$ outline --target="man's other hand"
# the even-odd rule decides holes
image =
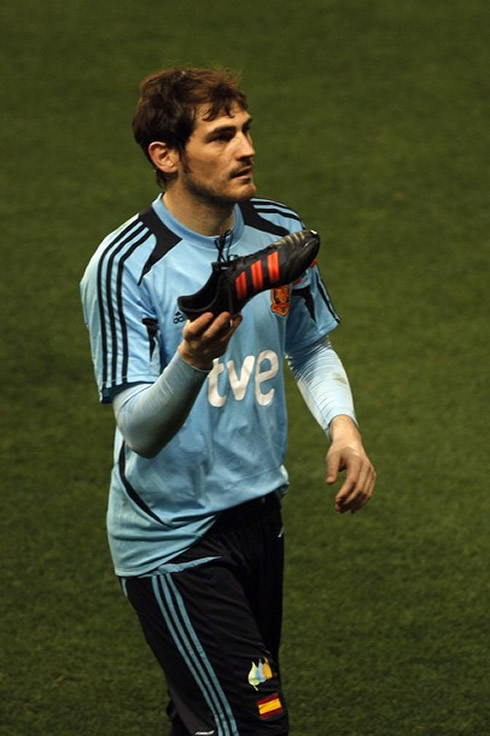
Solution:
[[[376,480],[376,472],[364,449],[359,431],[355,423],[349,416],[339,415],[332,420],[329,430],[332,441],[326,457],[326,482],[330,485],[336,482],[340,472],[345,471],[346,473],[344,481],[335,498],[335,508],[340,514],[347,511],[356,512],[369,501],[373,492]]]

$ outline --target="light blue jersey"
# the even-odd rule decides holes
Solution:
[[[148,460],[131,451],[116,428],[114,455],[107,520],[109,541],[116,572],[121,577],[149,573],[192,545],[210,528],[219,512],[286,486],[289,478],[283,464],[287,442],[287,421],[284,390],[283,358],[321,339],[337,325],[338,319],[316,266],[311,267],[296,284],[263,292],[247,303],[242,312],[244,320],[229,343],[226,354],[216,361],[181,429],[155,457]],[[182,339],[185,318],[178,310],[176,297],[199,290],[211,274],[211,263],[217,259],[216,239],[192,232],[174,219],[159,196],[152,206],[123,225],[103,241],[87,267],[80,286],[85,320],[89,329],[95,373],[102,402],[110,402],[115,392],[138,382],[153,383],[170,361]],[[304,228],[298,216],[283,204],[257,198],[235,206],[230,255],[246,255],[260,250],[287,233]]]

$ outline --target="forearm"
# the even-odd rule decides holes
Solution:
[[[127,443],[137,454],[148,458],[153,457],[168,443],[181,427],[188,415],[207,376],[207,371],[199,370],[187,363],[177,352],[156,382],[152,384],[141,384],[125,389],[115,396],[113,404],[117,425]]]
[[[214,359],[224,354],[231,338],[242,320],[241,315],[234,316],[225,312],[215,317],[210,313],[205,313],[191,322],[187,322],[183,330],[183,338],[175,355],[155,383],[134,386],[121,391],[114,399],[114,410],[118,427],[127,443],[135,452],[147,458],[154,457],[176,434],[186,419],[213,364]]]
[[[340,359],[327,338],[308,348],[288,357],[288,362],[299,389],[309,409],[324,431],[328,433],[335,417],[343,417],[352,427],[352,422],[356,423],[355,411],[349,381],[347,375]]]

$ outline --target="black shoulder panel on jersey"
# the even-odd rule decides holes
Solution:
[[[285,218],[297,221],[301,223],[301,219],[298,214],[285,204],[271,200],[258,198],[254,197],[252,201],[256,212],[267,214],[278,214]]]
[[[244,220],[245,224],[259,230],[280,236],[281,237],[288,234],[289,230],[273,223],[261,216],[256,210],[251,201],[240,202],[239,204]]]
[[[156,238],[156,244],[144,266],[138,282],[140,284],[143,278],[159,260],[165,256],[181,239],[164,224],[155,212],[152,205],[139,214],[139,218],[144,225],[146,225],[151,232]]]
[[[289,219],[292,219],[301,223],[301,218],[297,215],[291,211],[292,212],[286,212],[280,209],[260,208],[258,207],[256,211],[261,212],[265,214],[278,214]]]
[[[324,302],[328,310],[336,322],[340,323],[340,317],[336,311],[330,298],[326,287],[317,269],[313,269],[312,277],[316,282],[318,293]],[[297,295],[303,298],[312,319],[316,321],[315,309],[310,286],[305,287],[293,287],[293,294]]]
[[[311,291],[309,286],[307,287],[293,289],[293,293],[303,298],[305,302],[305,305],[309,312],[312,319],[316,322],[315,309]]]

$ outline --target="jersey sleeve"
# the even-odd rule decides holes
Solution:
[[[286,331],[286,354],[291,354],[316,342],[330,333],[338,324],[340,319],[333,305],[327,289],[321,277],[318,267],[315,263],[312,267],[308,268],[299,281],[292,286],[291,302]]]
[[[89,264],[81,282],[81,296],[85,323],[89,331],[93,365],[100,398],[103,403],[110,403],[115,392],[128,385],[141,382],[153,383],[162,371],[159,344],[159,330],[155,312],[144,283],[140,283],[138,262],[128,259],[106,258],[98,252]]]

